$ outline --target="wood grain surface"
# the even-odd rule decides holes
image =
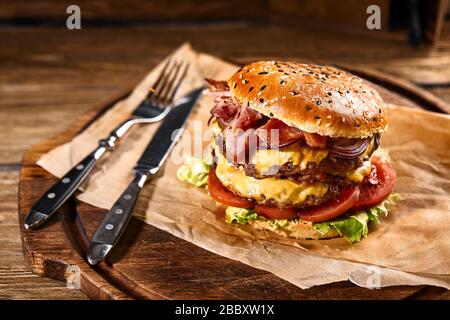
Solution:
[[[83,259],[88,241],[103,216],[104,211],[85,204],[76,205],[74,201],[60,213],[60,223],[56,221],[42,229],[30,232],[22,229],[25,255],[28,263],[36,274],[66,280],[71,277],[79,278],[80,289],[91,298],[108,298],[185,299],[201,297],[206,298],[249,299],[254,298],[309,299],[332,298],[340,299],[359,298],[395,298],[399,299],[437,289],[425,287],[394,287],[377,291],[358,288],[348,283],[341,283],[336,291],[336,284],[305,290],[300,290],[292,285],[264,271],[248,267],[239,263],[213,254],[136,220],[129,227],[120,246],[116,249],[110,261],[95,268],[89,267]],[[95,112],[90,112],[81,118],[70,130],[42,143],[33,146],[23,160],[19,185],[20,189],[19,197],[20,223],[31,205],[55,180],[51,175],[35,165],[36,160],[45,152],[70,139],[94,116]],[[428,101],[414,102],[403,96],[378,86],[379,91],[387,102],[416,107],[433,103]],[[409,96],[415,97],[424,90],[416,88]],[[68,273],[69,266],[76,266],[73,275]],[[360,74],[366,73],[376,76],[373,72],[358,70]],[[392,78],[390,86],[395,86],[398,81]],[[382,81],[390,77],[383,76]],[[170,251],[170,255],[163,254]],[[437,292],[444,293],[444,289]]]
[[[31,231],[25,230],[21,225],[33,202],[57,180],[50,174],[36,165],[36,160],[43,154],[60,144],[69,140],[95,117],[95,109],[80,118],[71,129],[48,140],[34,145],[25,155],[20,173],[19,186],[19,221],[22,235],[24,252],[27,263],[36,274],[74,283],[89,297],[96,299],[291,299],[403,299],[425,294],[435,297],[448,293],[445,289],[435,288],[427,286],[403,287],[398,286],[372,290],[357,287],[349,282],[334,283],[303,290],[265,271],[257,269],[212,253],[133,218],[118,246],[107,261],[94,267],[89,266],[85,261],[86,249],[90,239],[103,218],[105,210],[71,200],[59,213],[59,219],[54,219],[43,228]],[[414,107],[419,107],[407,96],[401,96],[382,87],[380,82],[378,89],[386,102]],[[410,96],[414,97],[421,89],[417,88]],[[106,108],[101,105],[96,108],[100,112]],[[395,86],[396,80],[392,79],[389,86]],[[106,105],[114,105],[114,99]]]
[[[0,27],[0,117],[1,121],[0,134],[0,298],[37,298],[64,299],[87,298],[80,291],[67,289],[65,283],[33,275],[23,262],[17,217],[17,187],[19,176],[20,162],[24,153],[31,145],[65,130],[73,125],[75,119],[100,101],[134,84],[161,59],[184,41],[190,41],[196,49],[241,62],[267,58],[290,58],[338,63],[375,68],[405,79],[428,85],[427,90],[450,102],[450,90],[447,84],[450,80],[450,30],[447,26],[436,48],[414,50],[403,44],[387,42],[380,43],[363,37],[342,37],[336,33],[312,29],[296,30],[289,26],[265,25],[242,23],[204,25],[164,25],[133,27],[95,28],[82,29],[78,32],[67,31],[63,26],[50,27],[4,26]],[[447,291],[427,288],[419,291],[405,293],[402,297],[423,298],[450,298]],[[339,291],[346,284],[339,284],[332,290]]]

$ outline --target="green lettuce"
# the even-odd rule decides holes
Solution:
[[[232,207],[227,207],[226,211],[225,212],[225,221],[228,223],[236,223],[246,225],[249,221],[253,220],[257,220],[258,218],[258,214],[252,210],[248,209]]]
[[[369,222],[380,223],[380,217],[388,215],[387,205],[393,205],[401,199],[398,193],[391,193],[388,198],[379,204],[373,207],[358,211],[350,215],[346,215],[333,220],[317,223],[313,223],[313,227],[322,234],[326,234],[333,228],[350,243],[357,243],[364,237],[366,237],[369,231],[368,226]],[[246,224],[250,221],[255,220],[262,220],[267,221],[269,225],[275,229],[279,228],[283,228],[296,219],[289,220],[285,219],[267,219],[257,214],[254,210],[241,208],[229,207],[226,210],[226,222],[231,223]]]
[[[332,227],[349,242],[354,243],[359,242],[362,238],[367,236],[368,232],[368,223],[372,221],[379,224],[381,216],[388,216],[388,211],[386,206],[394,204],[400,200],[399,194],[395,193],[391,193],[387,199],[375,206],[362,210],[358,211],[351,215],[344,216],[333,220],[319,223],[314,223],[313,226],[319,233],[326,234]]]
[[[268,224],[275,228],[282,227],[280,228],[285,227],[289,224],[289,220],[287,219],[268,219]]]
[[[208,175],[211,168],[211,159],[208,158],[204,159],[199,159],[190,157],[185,159],[184,165],[180,166],[177,171],[177,175],[178,179],[182,181],[187,182],[197,187],[206,187],[208,180]]]

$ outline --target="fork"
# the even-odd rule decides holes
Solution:
[[[115,147],[120,139],[134,126],[138,124],[154,123],[162,120],[169,112],[173,104],[173,100],[189,68],[189,64],[175,61],[169,59],[158,76],[146,97],[136,108],[132,113],[129,118],[121,123],[110,132],[109,136],[104,139],[99,140],[98,147],[77,164],[42,195],[40,199],[36,201],[23,221],[25,229],[33,229],[43,224],[71,197],[93,169],[97,161],[108,151],[112,151]]]

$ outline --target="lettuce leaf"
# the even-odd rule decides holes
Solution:
[[[322,232],[325,230],[328,232],[331,227],[335,228],[339,234],[345,238],[348,242],[353,243],[359,242],[363,236],[367,236],[368,232],[368,225],[369,219],[368,215],[364,212],[360,212],[350,216],[346,216],[332,221],[328,221],[320,223],[314,223],[313,226],[316,230],[324,234],[326,234]]]
[[[226,211],[225,212],[225,221],[228,223],[236,223],[246,225],[249,221],[253,220],[257,220],[258,218],[258,214],[252,210],[248,209],[232,207],[227,207]]]
[[[351,244],[356,243],[368,235],[369,230],[368,225],[370,221],[379,224],[381,216],[387,216],[388,212],[386,205],[392,205],[400,200],[400,196],[396,193],[391,193],[388,198],[379,204],[373,207],[358,211],[350,215],[345,215],[333,220],[317,223],[313,223],[313,227],[322,234],[327,234],[332,227]],[[267,219],[259,215],[254,211],[250,209],[237,208],[233,207],[228,207],[226,210],[226,222],[229,223],[247,224],[250,220],[266,220],[274,229],[287,227],[294,219],[290,220],[284,219]]]
[[[208,180],[208,175],[211,168],[212,159],[207,158],[205,159],[199,159],[190,157],[185,159],[185,164],[179,167],[177,171],[177,175],[178,179],[182,181],[187,182],[197,187],[206,187]]]
[[[368,232],[368,223],[372,221],[378,224],[381,222],[379,217],[388,215],[388,210],[385,205],[393,205],[401,199],[398,193],[391,193],[388,198],[376,206],[355,212],[354,214],[341,217],[334,220],[318,223],[314,223],[313,226],[319,233],[326,234],[332,227],[349,242],[354,243],[359,242],[362,238],[367,236]]]

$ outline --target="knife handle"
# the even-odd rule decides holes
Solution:
[[[107,149],[106,145],[100,144],[99,147],[92,152],[76,165],[65,175],[43,194],[39,200],[34,204],[23,222],[26,229],[33,229],[46,222],[76,190],[92,170],[98,159],[104,154]]]
[[[97,148],[76,165],[63,177],[57,182],[34,204],[25,218],[23,226],[27,229],[34,229],[46,222],[65,202],[78,188],[92,170],[96,162],[104,155],[106,150],[113,150],[119,140],[134,124],[145,123],[146,120],[130,118],[121,123],[111,131],[108,137],[100,140]]]
[[[141,190],[147,178],[147,175],[139,172],[135,172],[135,177],[118,199],[113,206],[107,213],[95,232],[90,242],[87,254],[87,259],[90,264],[94,265],[106,258],[114,247],[118,242],[130,220],[136,203]]]

